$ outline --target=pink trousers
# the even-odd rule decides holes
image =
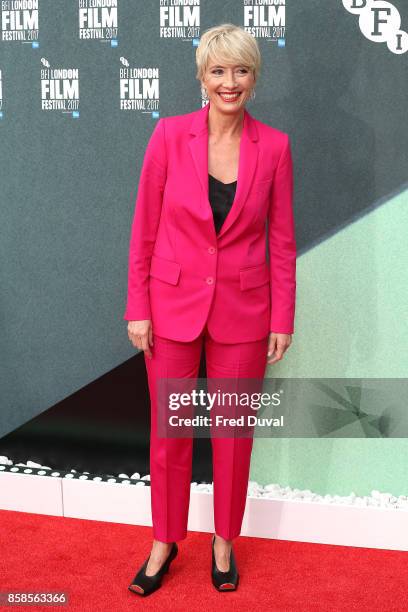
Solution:
[[[205,327],[200,336],[192,342],[181,342],[168,339],[153,334],[152,358],[145,357],[150,396],[151,412],[150,455],[151,507],[154,539],[164,542],[178,541],[187,538],[187,529],[192,471],[193,438],[158,438],[157,433],[157,378],[197,378],[198,374],[203,343],[206,357],[207,380],[211,378],[264,378],[267,360],[268,336],[261,340],[231,344],[219,343],[212,338]],[[253,437],[237,437],[219,438],[212,436],[214,523],[216,534],[227,540],[237,537],[240,533],[245,508],[253,441]]]

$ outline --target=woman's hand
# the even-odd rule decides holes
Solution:
[[[142,320],[140,321],[129,321],[128,326],[128,335],[129,339],[135,347],[144,351],[146,356],[152,359],[152,354],[149,346],[153,346],[153,336],[152,329],[151,320]]]
[[[291,334],[288,334],[271,332],[269,339],[268,354],[268,358],[275,352],[275,356],[271,359],[267,361],[268,364],[272,364],[282,359],[285,352],[288,348],[292,342],[292,338]]]

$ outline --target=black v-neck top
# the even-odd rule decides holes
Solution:
[[[237,180],[231,183],[223,183],[208,173],[209,181],[209,200],[213,211],[214,223],[217,235],[218,234],[228,213],[230,210],[234,200],[237,184]]]

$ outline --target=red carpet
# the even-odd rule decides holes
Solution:
[[[137,609],[150,610],[169,609],[173,611],[217,610],[221,605],[223,612],[231,610],[337,611],[362,610],[366,612],[408,609],[408,572],[407,553],[403,552],[270,540],[240,536],[233,544],[241,580],[237,592],[218,593],[210,582],[211,552],[211,534],[191,532],[186,540],[179,542],[179,554],[173,562],[160,590],[145,599],[126,589],[151,548],[152,528],[39,515],[0,510],[1,555],[0,562],[0,590],[43,591],[66,591],[69,597],[69,606],[17,606],[16,611],[59,610],[103,612],[120,612]]]

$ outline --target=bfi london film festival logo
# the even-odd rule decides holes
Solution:
[[[285,46],[286,24],[286,0],[244,0],[244,29],[258,39],[264,39],[268,41],[276,42],[280,48]]]
[[[41,71],[40,77],[41,81],[41,109],[46,111],[59,110],[63,113],[67,113],[71,114],[73,118],[79,118],[79,68],[62,68],[54,69],[50,68],[50,63],[45,58],[41,58],[41,62],[44,67]]]
[[[129,67],[129,61],[124,57],[120,57],[120,61],[122,65],[120,69],[120,110],[128,110],[151,114],[153,118],[159,118],[159,68],[155,67],[141,67],[133,68]]]
[[[118,47],[118,0],[78,0],[79,4],[79,39],[97,39],[103,42],[110,42],[111,47]]]
[[[344,8],[351,13],[359,16],[359,26],[361,31],[366,38],[373,42],[386,42],[388,49],[395,54],[404,54],[408,49],[408,35],[406,31],[401,30],[401,19],[400,14],[396,7],[386,0],[342,0]]]
[[[1,0],[1,36],[3,41],[20,41],[24,43],[30,43],[34,49],[39,46],[38,40],[39,36],[39,15],[38,0]]]
[[[176,38],[188,41],[192,40],[195,47],[198,43],[197,39],[200,35],[200,0],[160,0],[159,10],[160,12],[160,38]]]

